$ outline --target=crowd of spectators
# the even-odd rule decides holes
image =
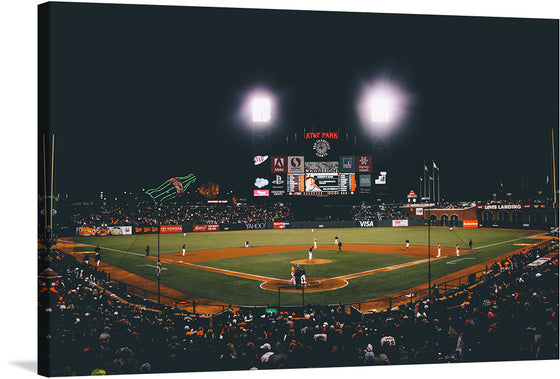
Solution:
[[[120,226],[156,226],[159,222],[167,224],[231,224],[257,222],[290,221],[292,217],[291,208],[281,203],[274,203],[269,205],[223,204],[180,204],[173,202],[156,207],[150,202],[110,202],[96,203],[76,204],[67,207],[66,211],[70,218],[69,222],[74,227],[86,226],[91,227]]]
[[[352,207],[352,216],[354,220],[380,220],[403,219],[408,217],[404,213],[400,208],[400,205],[396,204],[369,204],[364,202],[359,205]]]
[[[285,310],[273,315],[257,309],[226,310],[209,324],[208,319],[192,317],[172,308],[156,311],[126,303],[111,293],[108,278],[94,268],[89,274],[80,269],[82,263],[53,251],[47,264],[62,276],[52,287],[57,292],[45,291],[51,299],[39,302],[39,314],[48,315],[48,329],[40,323],[39,343],[48,343],[50,358],[40,355],[40,361],[48,359],[51,376],[102,374],[163,373],[168,372],[352,366],[452,362],[474,362],[549,359],[558,359],[558,255],[536,267],[528,264],[558,248],[556,244],[544,250],[532,250],[508,257],[494,266],[493,271],[484,281],[400,306],[396,309],[366,314],[358,320],[339,307]]]

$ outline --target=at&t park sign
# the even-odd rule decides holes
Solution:
[[[325,139],[338,139],[338,132],[307,132],[305,136],[305,139],[320,139],[318,138]]]

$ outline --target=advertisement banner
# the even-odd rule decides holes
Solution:
[[[96,228],[96,235],[99,236],[106,236],[111,235],[111,228],[103,227],[99,228]]]
[[[420,207],[419,207],[417,208],[416,209],[416,215],[422,216],[424,213],[424,208]]]
[[[160,229],[160,233],[164,234],[167,233],[181,233],[183,232],[182,227],[182,225],[161,225]]]
[[[271,173],[286,173],[287,171],[287,157],[285,156],[274,156],[272,157],[271,158]]]
[[[274,196],[278,196],[285,195],[286,191],[286,186],[287,188],[285,177],[284,179],[282,175],[277,174],[274,176],[276,177],[271,179],[271,184],[272,182],[270,194]]]
[[[363,188],[364,187],[371,187],[371,175],[369,174],[360,174],[359,177],[359,186]]]
[[[219,231],[219,225],[217,224],[205,224],[201,225],[193,225],[193,232],[198,232],[215,231]]]
[[[339,160],[339,165],[341,174],[342,173],[353,173],[356,171],[355,160],[355,156],[341,156]]]
[[[370,156],[357,156],[356,159],[356,168],[358,173],[371,173],[372,171],[372,157]]]
[[[337,174],[339,171],[339,162],[309,162],[307,161],[304,163],[305,167],[305,174],[314,173],[332,173]]]
[[[253,190],[253,196],[256,197],[269,197],[270,193],[270,190],[266,189],[264,190],[260,189],[257,189]]]
[[[77,227],[77,234],[80,236],[95,236],[96,234],[96,228],[83,227],[79,227],[78,229]]]
[[[252,222],[254,223],[245,223],[245,227],[247,230],[266,229],[266,223],[264,222],[260,223],[256,223]]]
[[[408,226],[408,220],[392,220],[392,226],[395,227],[399,227]]]
[[[132,235],[132,226],[121,226],[123,236],[124,235]]]
[[[377,225],[377,221],[375,220],[366,220],[362,221],[356,221],[356,226],[359,227],[363,228],[364,227],[376,227]]]
[[[304,156],[288,156],[288,173],[295,174],[303,174],[304,172]]]
[[[286,229],[289,224],[290,223],[282,222],[274,222],[273,225],[273,229]]]
[[[478,228],[478,220],[463,220],[463,228]]]

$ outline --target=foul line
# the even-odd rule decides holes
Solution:
[[[525,236],[527,237],[523,237],[506,241],[504,241],[488,245],[472,249],[473,250],[477,250],[486,248],[499,245],[517,241],[524,239],[534,237],[532,236]],[[545,235],[543,234],[537,234],[533,236]],[[535,245],[534,243],[533,245]]]

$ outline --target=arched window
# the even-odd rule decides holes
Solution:
[[[547,224],[553,226],[555,223],[556,213],[553,211],[548,211],[546,214],[546,220]]]
[[[432,214],[432,216],[431,214],[429,218],[430,222],[430,225],[434,225],[436,224],[437,216]]]
[[[499,217],[499,221],[509,221],[509,216],[508,212],[504,211],[500,211],[498,215]]]
[[[451,215],[450,220],[451,218],[451,224],[452,226],[456,226],[459,225],[458,220],[459,220],[459,216],[457,215]]]
[[[441,219],[443,227],[444,226],[448,226],[448,216],[446,215],[441,215]]]
[[[517,224],[521,224],[523,220],[523,217],[522,212],[518,211],[514,211],[513,213],[512,211],[512,221]]]
[[[487,211],[483,213],[483,220],[486,221],[493,221],[493,217],[492,212],[488,211]]]
[[[530,213],[530,222],[533,224],[540,224],[543,222],[542,217],[542,213],[537,211],[534,211]]]

